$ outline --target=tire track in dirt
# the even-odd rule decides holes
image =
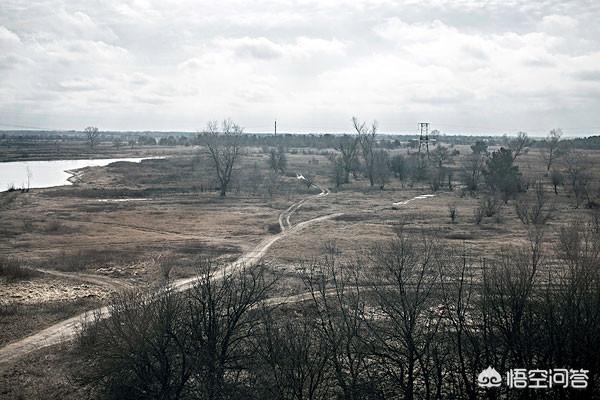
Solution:
[[[109,316],[109,308],[105,306],[94,310],[88,311],[63,321],[25,338],[9,344],[0,349],[0,365],[16,359],[39,349],[71,340],[75,337],[82,322],[96,317],[105,318]],[[334,213],[304,221],[292,226],[289,219],[304,203],[310,199],[329,195],[329,190],[320,188],[322,193],[301,200],[293,204],[280,214],[279,221],[282,231],[278,234],[264,239],[251,251],[244,254],[234,262],[220,269],[217,273],[228,273],[242,266],[251,266],[257,263],[274,243],[292,233],[296,233],[312,224],[341,216],[344,213]],[[312,293],[303,293],[294,295],[275,297],[265,300],[266,305],[279,305],[295,303],[306,301],[311,298]],[[190,289],[200,277],[178,279],[171,284],[171,288],[180,292]],[[404,202],[393,204],[401,207],[411,201],[432,197],[428,195],[421,195]]]
[[[193,236],[189,234],[173,231],[142,226],[115,222],[105,221],[89,221],[77,219],[64,219],[62,220],[90,224],[100,224],[118,227],[119,228],[130,229],[148,233],[153,233],[167,235],[175,235],[187,238],[193,238]]]
[[[27,337],[0,348],[0,365],[7,363],[36,350],[74,339],[82,323],[97,317],[104,318],[109,317],[109,307],[105,306],[97,309],[88,311],[60,322]],[[234,262],[220,269],[217,273],[228,273],[242,266],[251,266],[257,263],[274,243],[291,233],[295,233],[312,224],[337,217],[343,213],[335,213],[307,220],[292,226],[288,225],[279,234],[265,238],[251,251],[244,254]],[[285,222],[289,224],[289,218],[303,203],[312,198],[329,195],[329,191],[321,188],[321,193],[301,200],[295,203],[279,215],[280,224],[283,219],[281,215],[285,214]],[[171,283],[171,288],[180,292],[190,289],[200,278],[196,277],[178,279]]]

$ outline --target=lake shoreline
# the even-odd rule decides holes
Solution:
[[[154,159],[160,159],[165,157],[141,157],[137,158],[119,158],[64,160],[15,161],[0,163],[0,190],[5,191],[20,190],[24,188],[31,189],[42,189],[56,187],[73,185],[79,183],[85,168],[92,167],[104,167],[117,162],[126,162],[139,163],[145,160]]]

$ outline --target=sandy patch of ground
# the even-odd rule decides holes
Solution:
[[[110,290],[104,287],[88,283],[84,283],[72,282],[68,280],[45,277],[43,278],[11,283],[4,283],[0,285],[0,298],[7,302],[16,302],[22,304],[33,304],[58,301],[72,301],[90,298],[104,299],[108,297]]]

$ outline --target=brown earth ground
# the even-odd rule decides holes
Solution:
[[[0,346],[9,343],[80,312],[103,304],[113,291],[129,286],[156,286],[165,281],[165,265],[173,266],[168,279],[192,276],[197,258],[211,256],[221,263],[231,262],[277,230],[279,214],[297,200],[319,191],[308,187],[295,178],[296,173],[312,173],[321,187],[330,187],[329,163],[320,150],[288,155],[288,175],[279,177],[271,197],[261,183],[268,179],[267,156],[258,149],[248,149],[241,162],[239,177],[225,199],[219,199],[206,158],[184,147],[180,153],[172,152],[171,158],[145,161],[139,164],[123,163],[84,169],[76,185],[37,190],[17,194],[1,193],[0,255],[14,258],[31,269],[43,269],[27,279],[0,282]],[[392,178],[384,190],[370,188],[364,179],[355,181],[332,194],[305,202],[291,217],[292,224],[333,213],[344,213],[336,218],[313,224],[300,232],[287,235],[269,249],[263,260],[278,279],[277,295],[292,295],[305,290],[297,270],[324,255],[324,243],[335,242],[342,262],[351,261],[372,246],[394,236],[394,227],[403,223],[410,233],[425,229],[435,231],[448,246],[492,256],[503,248],[513,248],[526,244],[526,228],[517,218],[512,200],[502,207],[500,217],[485,218],[481,224],[475,224],[473,214],[480,201],[456,187],[453,191],[439,191],[432,197],[411,201],[394,209],[391,204],[433,192],[427,187],[405,187]],[[68,379],[69,364],[77,361],[66,344],[40,350],[0,369],[0,398],[86,398],[91,394]],[[557,227],[570,223],[590,211],[574,208],[574,202],[562,187],[555,196],[548,184],[547,190],[556,210],[549,225]],[[517,161],[526,177],[543,176],[544,170],[540,154],[533,150]],[[451,223],[448,208],[451,204],[457,208],[458,218]],[[468,153],[468,146],[455,146],[463,155]],[[460,156],[449,167],[459,170]],[[600,160],[600,152],[589,152],[594,159]],[[551,248],[554,237],[549,233],[547,247]]]

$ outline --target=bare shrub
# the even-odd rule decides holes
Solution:
[[[272,223],[267,225],[267,231],[271,234],[277,234],[281,232],[281,227],[279,223]]]
[[[544,189],[544,184],[539,180],[534,187],[534,197],[525,195],[518,198],[515,204],[516,213],[521,222],[526,225],[543,225],[551,218],[554,210],[553,206],[549,204]]]
[[[25,280],[33,278],[40,275],[39,272],[36,271],[23,265],[22,261],[16,258],[0,257],[0,277],[4,278],[7,281],[14,281]]]
[[[448,207],[448,212],[450,219],[452,223],[455,223],[457,216],[457,208],[455,204],[449,204]]]
[[[61,251],[57,254],[45,260],[38,263],[39,267],[50,268],[68,272],[76,272],[96,267],[105,267],[112,264],[117,264],[121,265],[132,260],[136,259],[139,255],[129,250],[119,250],[103,248],[98,248],[94,249],[81,249],[73,252]]]
[[[6,188],[9,189],[5,192],[0,192],[0,209],[8,209],[15,201],[17,197],[17,193],[13,191],[10,191],[10,188]]]
[[[47,222],[44,227],[44,232],[50,234],[56,234],[60,233],[65,230],[66,226],[59,220],[58,219],[54,219]]]
[[[474,220],[477,225],[478,225],[483,221],[484,215],[485,214],[483,208],[480,206],[479,206],[475,208],[473,213],[474,215]]]
[[[496,215],[500,210],[502,205],[499,199],[495,196],[486,195],[482,197],[479,203],[479,205],[485,217],[492,217]]]
[[[8,317],[17,315],[21,313],[22,312],[22,308],[20,304],[16,302],[12,301],[1,300],[0,303],[0,316],[4,317]]]
[[[307,189],[309,189],[314,185],[314,181],[315,177],[312,173],[303,173],[302,178],[303,176],[302,182],[306,185]]]
[[[162,284],[167,284],[170,280],[171,274],[175,265],[175,260],[173,256],[169,254],[159,254],[153,258],[153,262],[157,267],[161,283]]]

